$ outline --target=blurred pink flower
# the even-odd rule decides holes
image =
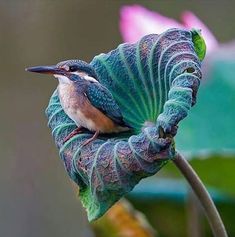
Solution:
[[[120,30],[122,34],[123,38],[125,42],[135,42],[140,39],[143,35],[154,33],[158,34],[170,28],[175,28],[173,27],[190,29],[195,28],[202,30],[202,34],[206,42],[207,48],[207,52],[210,52],[218,46],[218,42],[215,37],[205,24],[190,11],[186,11],[182,13],[181,18],[182,24],[173,19],[163,16],[156,12],[151,11],[139,5],[133,5],[131,6],[123,6],[120,11]]]

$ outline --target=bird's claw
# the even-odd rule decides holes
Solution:
[[[82,132],[82,127],[78,127],[75,129],[69,134],[64,138],[63,143],[65,143],[69,140],[74,136]]]
[[[81,146],[86,146],[87,145],[98,137],[99,133],[97,130],[92,137],[83,142]]]

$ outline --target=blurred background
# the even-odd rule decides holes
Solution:
[[[189,1],[185,0],[177,1],[164,0],[159,1],[79,0],[56,1],[52,0],[0,0],[0,65],[1,81],[0,92],[2,109],[0,119],[1,124],[0,153],[0,236],[19,237],[55,236],[60,237],[85,236],[95,236],[90,229],[85,212],[76,196],[59,156],[47,125],[47,120],[44,114],[49,99],[57,84],[53,77],[49,77],[27,73],[23,70],[28,66],[53,64],[66,59],[78,58],[89,61],[97,54],[110,51],[123,41],[119,29],[119,15],[120,7],[124,5],[138,4],[169,17],[179,20],[181,12],[185,10],[191,10],[209,27],[220,43],[231,42],[235,37],[235,26],[234,1]],[[137,186],[130,198],[136,207],[144,212],[153,226],[159,230],[159,236],[187,236],[187,224],[188,206],[184,204],[187,188],[184,183],[181,189],[164,191],[161,185],[146,205],[146,198]],[[211,164],[208,160],[201,164],[199,159],[195,159],[194,164],[196,168],[200,169],[205,180],[209,172],[214,174],[208,182],[209,186],[215,189],[217,180],[221,181],[221,177],[226,177],[227,181],[214,191],[214,195],[231,236],[235,236],[234,218],[235,214],[234,188],[235,178],[231,176],[227,177],[228,172],[233,173],[235,168],[232,155],[226,162],[220,161],[221,155],[214,158],[213,167],[217,161],[222,171],[217,173],[213,172]],[[203,221],[201,228],[205,228],[205,236],[211,236],[207,222]],[[177,175],[173,167],[169,167],[167,171]],[[229,70],[233,69],[234,64],[230,64]],[[234,143],[230,143],[230,148],[234,148]],[[146,186],[153,191],[151,184]],[[158,175],[164,177],[165,173],[163,172]]]

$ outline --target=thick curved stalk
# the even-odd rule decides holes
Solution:
[[[212,230],[215,237],[228,237],[227,233],[221,218],[209,194],[202,182],[196,173],[192,168],[188,162],[178,153],[177,153],[174,160],[173,161],[178,168],[187,180],[188,181],[199,200],[204,210],[210,224]]]

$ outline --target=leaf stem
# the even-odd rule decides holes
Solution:
[[[196,173],[190,165],[185,159],[182,155],[177,152],[174,160],[173,161],[178,168],[187,180],[191,186],[203,207],[204,210],[211,227],[213,233],[215,237],[228,237],[227,233],[221,218],[209,194],[204,185]]]

